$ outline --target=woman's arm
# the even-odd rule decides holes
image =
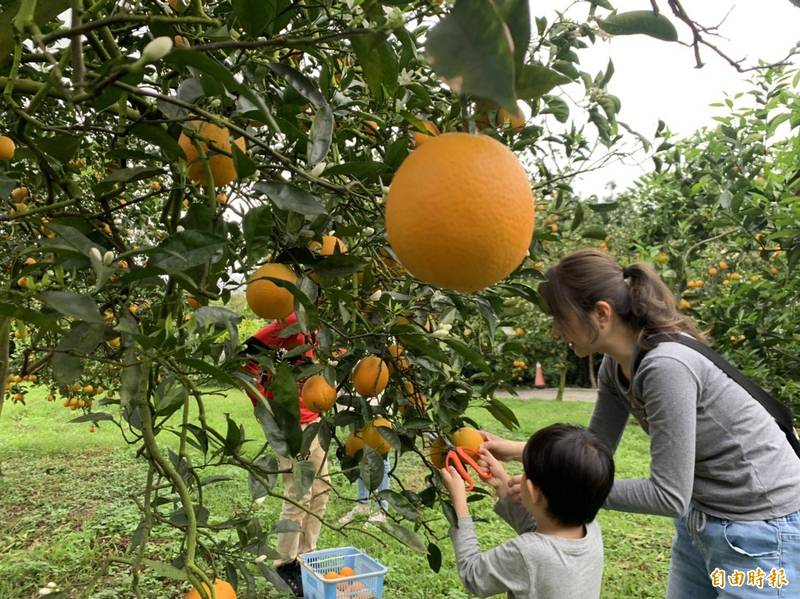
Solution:
[[[694,374],[685,364],[671,357],[661,356],[647,359],[643,361],[636,378],[641,382],[641,399],[645,406],[649,428],[651,464],[649,478],[641,480],[616,480],[605,507],[622,511],[653,514],[675,517],[683,515],[689,507],[693,488],[695,459],[697,402],[701,389],[700,384]]]

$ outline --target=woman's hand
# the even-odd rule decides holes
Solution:
[[[484,437],[485,441],[481,447],[491,453],[496,459],[501,461],[520,460],[525,446],[525,442],[514,441],[503,439],[485,431],[480,431],[481,435]]]

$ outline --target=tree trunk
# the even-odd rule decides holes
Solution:
[[[566,384],[566,375],[567,369],[562,367],[560,375],[558,392],[556,398],[557,401],[563,401],[564,396],[564,392]]]
[[[590,385],[592,389],[597,389],[597,381],[595,373],[594,358],[594,354],[590,354],[588,358],[589,374]]]
[[[10,336],[10,327],[12,319],[9,317],[0,318],[0,410],[0,416],[2,413],[3,404],[5,395],[5,387],[9,372],[10,360],[9,352]]]

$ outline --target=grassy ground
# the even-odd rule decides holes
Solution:
[[[43,392],[33,391],[26,407],[6,404],[0,425],[0,598],[9,599],[38,597],[36,590],[52,580],[63,592],[62,597],[118,598],[132,596],[130,573],[114,567],[102,574],[96,589],[87,595],[87,585],[97,573],[104,556],[123,553],[140,518],[132,498],[144,488],[145,463],[135,457],[135,450],[123,442],[117,429],[106,425],[90,434],[88,424],[68,424],[74,414],[57,403],[46,403]],[[669,519],[602,511],[600,518],[606,549],[605,573],[603,597],[663,597],[672,529]],[[399,543],[381,543],[357,530],[344,539],[337,533],[324,529],[319,547],[355,545],[388,565],[385,596],[393,599],[466,598],[455,573],[452,554],[443,517],[432,512],[445,560],[439,574],[430,571],[425,556],[415,554]],[[587,423],[592,404],[507,400],[521,422],[522,431],[530,432],[555,421]],[[251,506],[245,477],[235,469],[219,469],[212,474],[231,474],[235,480],[208,486],[206,500],[213,521],[224,520],[236,510],[247,511]],[[646,476],[648,465],[647,438],[636,428],[630,426],[616,457],[620,477]],[[224,413],[245,425],[248,439],[263,439],[246,400],[237,394],[207,401],[213,424],[224,429]],[[488,521],[477,525],[482,544],[486,548],[510,538],[513,532],[493,515],[489,500],[470,504]],[[178,551],[178,535],[159,527],[149,548],[149,557],[170,561]],[[181,588],[172,581],[149,575],[141,579],[142,596],[153,598],[181,597]],[[355,490],[341,475],[334,480],[341,497],[331,498],[327,516],[332,522],[351,507]],[[423,483],[412,459],[402,459],[397,471],[411,489]],[[279,505],[268,501],[256,510],[266,529],[278,519]],[[504,434],[485,411],[475,409],[470,415],[491,430]],[[280,595],[261,585],[257,596],[272,598]]]

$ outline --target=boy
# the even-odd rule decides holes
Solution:
[[[494,510],[515,529],[519,536],[493,549],[481,552],[467,504],[463,481],[452,466],[441,471],[458,519],[458,526],[451,531],[459,574],[468,591],[483,598],[505,591],[512,599],[594,599],[600,596],[603,561],[602,535],[594,519],[610,491],[614,477],[613,457],[607,447],[588,430],[575,425],[555,424],[540,430],[529,439],[523,453],[524,474],[514,481],[487,449],[481,449],[479,455],[482,466],[490,470],[494,477],[491,481],[498,498]]]

